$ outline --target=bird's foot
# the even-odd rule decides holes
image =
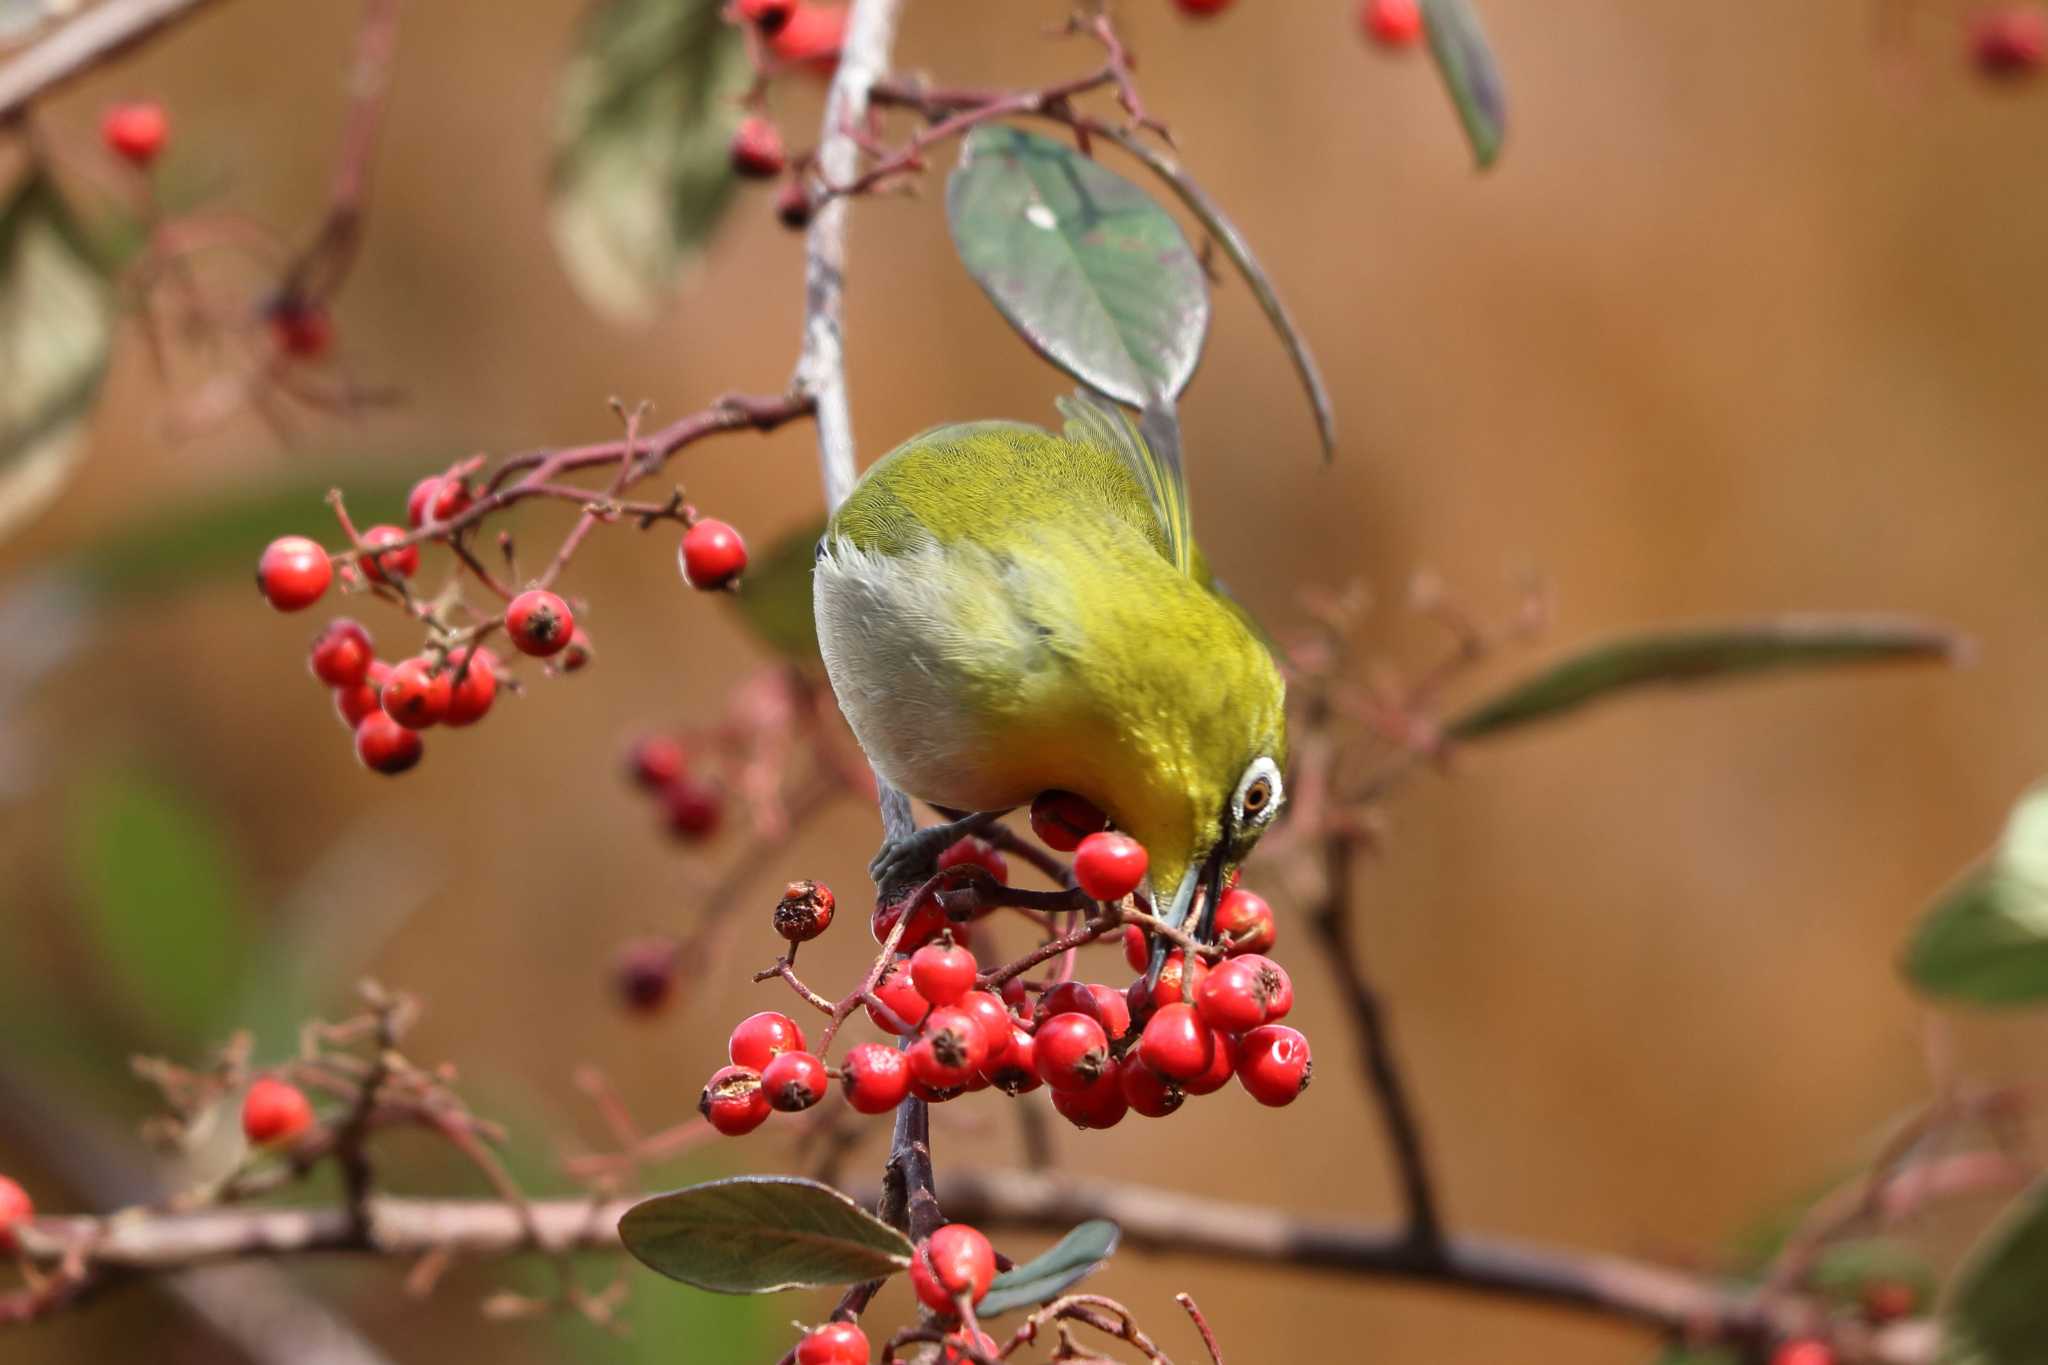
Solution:
[[[917,829],[901,838],[886,840],[869,865],[869,873],[875,885],[884,892],[921,883],[935,874],[937,857],[960,839],[978,832],[999,818],[1002,812],[977,812],[937,825]]]

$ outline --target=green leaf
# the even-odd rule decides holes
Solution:
[[[2043,1180],[2014,1202],[1969,1254],[1957,1275],[1955,1290],[1944,1314],[1944,1360],[1959,1365],[2040,1365],[2043,1342],[2048,1342],[2048,1298],[2041,1290],[2048,1277],[2048,1180]]]
[[[46,176],[32,171],[0,210],[0,540],[39,514],[66,484],[82,449],[82,427],[104,376],[112,338],[111,299],[63,200]]]
[[[794,662],[811,663],[820,660],[812,598],[812,578],[817,546],[826,525],[821,521],[807,525],[782,539],[749,566],[737,593],[724,594],[750,630],[773,650]]]
[[[709,1182],[643,1201],[623,1216],[618,1230],[627,1248],[648,1267],[687,1284],[721,1293],[758,1293],[852,1283],[884,1277],[909,1267],[913,1247],[903,1234],[861,1209],[852,1199],[827,1185],[796,1177],[745,1176]]]
[[[551,222],[554,238],[573,283],[595,309],[614,318],[644,322],[672,295],[721,220],[736,184],[728,150],[750,74],[740,33],[721,18],[722,0],[607,0],[587,16],[559,86],[551,183]]]
[[[1120,1228],[1112,1221],[1096,1219],[1078,1225],[1043,1255],[995,1276],[985,1299],[977,1306],[977,1315],[984,1320],[1018,1308],[1034,1307],[1054,1299],[1099,1267],[1115,1250],[1120,1239]]]
[[[1501,81],[1489,44],[1469,0],[1423,0],[1425,27],[1431,51],[1465,129],[1478,166],[1485,170],[1497,159],[1505,134],[1506,109]]]
[[[72,880],[114,998],[135,1003],[156,1025],[189,1042],[205,1040],[232,994],[246,946],[238,906],[232,857],[220,830],[180,795],[130,773],[99,777],[85,785],[74,805],[69,838]]]
[[[1886,662],[1953,662],[1966,652],[1965,642],[1953,633],[1921,622],[1877,616],[1811,616],[1723,626],[1700,626],[1624,637],[1601,643],[1568,657],[1454,719],[1445,730],[1449,739],[1469,741],[1561,715],[1628,690],[1654,685],[1712,681],[1775,670]]]
[[[1933,996],[1982,1005],[2021,1005],[2048,1001],[2048,782],[2031,788],[2014,807],[1997,848],[1940,894],[1923,917],[1906,950],[1903,966],[1908,979],[1920,990]]]
[[[1134,407],[1178,395],[1194,373],[1209,321],[1209,295],[1200,265],[1179,225],[1143,189],[1062,143],[1006,126],[984,125],[968,135],[947,189],[948,219],[957,252],[969,272],[1026,342],[1066,372],[1098,391]]]

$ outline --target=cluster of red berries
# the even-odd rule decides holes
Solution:
[[[1419,0],[1362,0],[1358,10],[1359,21],[1366,34],[1378,44],[1394,49],[1410,47],[1420,40],[1424,32],[1424,18]],[[1181,13],[1196,18],[1213,17],[1230,8],[1234,0],[1174,0]]]
[[[844,38],[848,12],[844,6],[812,3],[801,0],[736,0],[728,11],[729,21],[748,26],[758,38],[757,52],[763,52],[779,68],[799,68],[827,76],[835,69]],[[735,174],[748,179],[771,180],[782,176],[792,165],[782,133],[773,120],[757,110],[743,119],[730,142],[730,158]],[[799,174],[787,179],[776,199],[775,212],[782,224],[798,231],[808,225],[815,205]],[[763,70],[760,90],[774,71]]]
[[[910,1269],[911,1284],[920,1301],[944,1322],[958,1324],[961,1298],[976,1306],[986,1297],[996,1275],[996,1254],[986,1235],[969,1225],[956,1223],[942,1226],[917,1245]],[[854,1323],[834,1321],[806,1332],[794,1352],[795,1365],[868,1365],[869,1345],[865,1334]],[[952,1345],[969,1346],[962,1329],[941,1348],[939,1365],[957,1365],[970,1357]],[[985,1357],[994,1358],[1001,1347],[990,1335],[976,1330],[970,1349]]]
[[[627,772],[634,784],[649,793],[657,804],[666,828],[675,838],[689,843],[705,840],[716,834],[723,821],[724,793],[715,782],[692,771],[683,744],[667,736],[646,736],[635,742],[628,753]]]

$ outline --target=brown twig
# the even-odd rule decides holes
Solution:
[[[19,118],[31,102],[129,50],[203,8],[210,0],[107,0],[66,23],[0,67],[0,121]]]

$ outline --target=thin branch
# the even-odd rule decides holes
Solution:
[[[32,101],[116,57],[204,7],[210,0],[107,0],[60,27],[0,67],[0,120],[12,120],[21,115]]]

